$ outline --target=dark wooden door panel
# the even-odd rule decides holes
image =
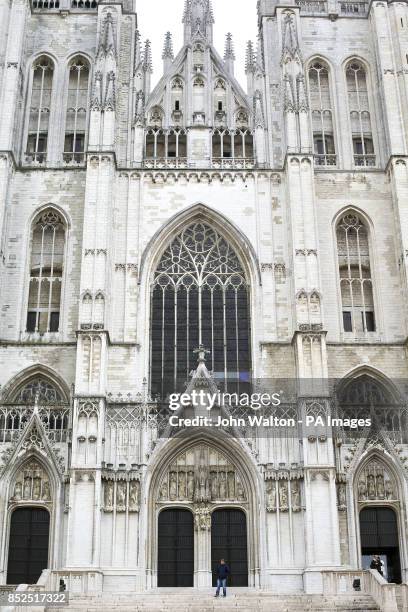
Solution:
[[[243,511],[235,509],[221,509],[213,512],[212,517],[211,544],[212,556],[213,585],[215,586],[216,582],[216,568],[221,558],[224,558],[231,571],[231,575],[228,581],[228,585],[236,587],[243,587],[248,586],[247,532],[246,517]]]
[[[194,537],[193,516],[191,512],[187,510],[177,509],[168,509],[161,512],[159,516],[158,527],[158,587],[192,587],[194,583]]]
[[[22,583],[33,584],[37,582],[43,570],[47,568],[48,564],[49,532],[49,513],[45,509],[37,508],[17,508],[13,513],[11,518],[9,548],[7,580],[7,584],[20,584]]]

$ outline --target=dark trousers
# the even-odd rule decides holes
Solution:
[[[226,592],[227,578],[217,578],[217,587],[216,594],[219,595],[221,587],[223,588],[223,592],[224,596],[226,596]]]

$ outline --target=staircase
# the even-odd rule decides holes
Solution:
[[[296,595],[277,595],[263,591],[230,588],[226,597],[214,598],[214,590],[174,589],[157,589],[151,592],[122,594],[106,593],[100,596],[87,597],[81,596],[71,596],[69,607],[61,608],[55,607],[45,608],[51,612],[66,612],[67,608],[71,612],[213,612],[348,612],[380,612],[380,608],[370,596],[358,593],[331,596],[311,595],[300,594]]]

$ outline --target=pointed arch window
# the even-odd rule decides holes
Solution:
[[[45,56],[38,59],[32,66],[32,81],[29,111],[28,130],[26,152],[26,161],[30,163],[44,164],[47,158],[50,114],[51,105],[54,65],[51,59]]]
[[[366,71],[361,62],[354,60],[347,65],[346,74],[352,139],[354,162],[354,166],[375,166],[376,160],[373,139]]]
[[[329,69],[323,62],[314,61],[309,69],[309,85],[313,135],[315,163],[320,166],[336,166],[336,154],[334,132],[333,112],[330,88]]]
[[[194,352],[201,344],[210,351],[208,366],[224,387],[230,390],[240,388],[249,382],[251,365],[250,342],[249,286],[242,266],[232,246],[213,228],[205,222],[195,222],[184,229],[173,239],[163,254],[155,272],[152,288],[151,313],[151,382],[152,392],[162,397],[183,387],[192,369],[196,367],[197,357]]]
[[[374,308],[373,285],[371,270],[368,229],[360,217],[355,212],[348,212],[339,220],[336,231],[337,241],[338,259],[343,318],[343,328],[345,332],[352,333],[357,336],[364,334],[365,335],[376,331],[376,325]]]
[[[37,332],[41,333],[58,332],[60,327],[61,290],[65,247],[66,229],[65,224],[61,216],[54,209],[49,209],[39,215],[33,224],[30,266],[30,273],[28,307],[26,328],[27,332]]]
[[[340,420],[355,419],[370,419],[372,424],[371,435],[385,434],[395,444],[406,444],[408,440],[408,409],[404,399],[379,380],[368,374],[362,374],[342,383],[337,394],[337,410]],[[362,432],[341,426],[342,436],[347,443],[360,438]]]
[[[82,58],[76,58],[70,61],[67,100],[64,145],[64,151],[63,158],[65,164],[78,164],[83,163],[85,154],[88,104],[89,88],[89,64]]]

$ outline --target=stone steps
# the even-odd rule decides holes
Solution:
[[[214,598],[213,593],[195,591],[188,593],[179,593],[169,590],[168,594],[161,592],[137,593],[117,595],[113,593],[105,593],[99,597],[93,597],[71,596],[69,610],[73,612],[177,612],[243,612],[377,612],[381,610],[369,596],[358,594],[352,594],[333,597],[329,596],[315,596],[302,594],[296,595],[276,595],[265,592],[255,592],[231,593],[225,598]],[[56,612],[63,612],[68,609],[54,607],[45,609]]]

